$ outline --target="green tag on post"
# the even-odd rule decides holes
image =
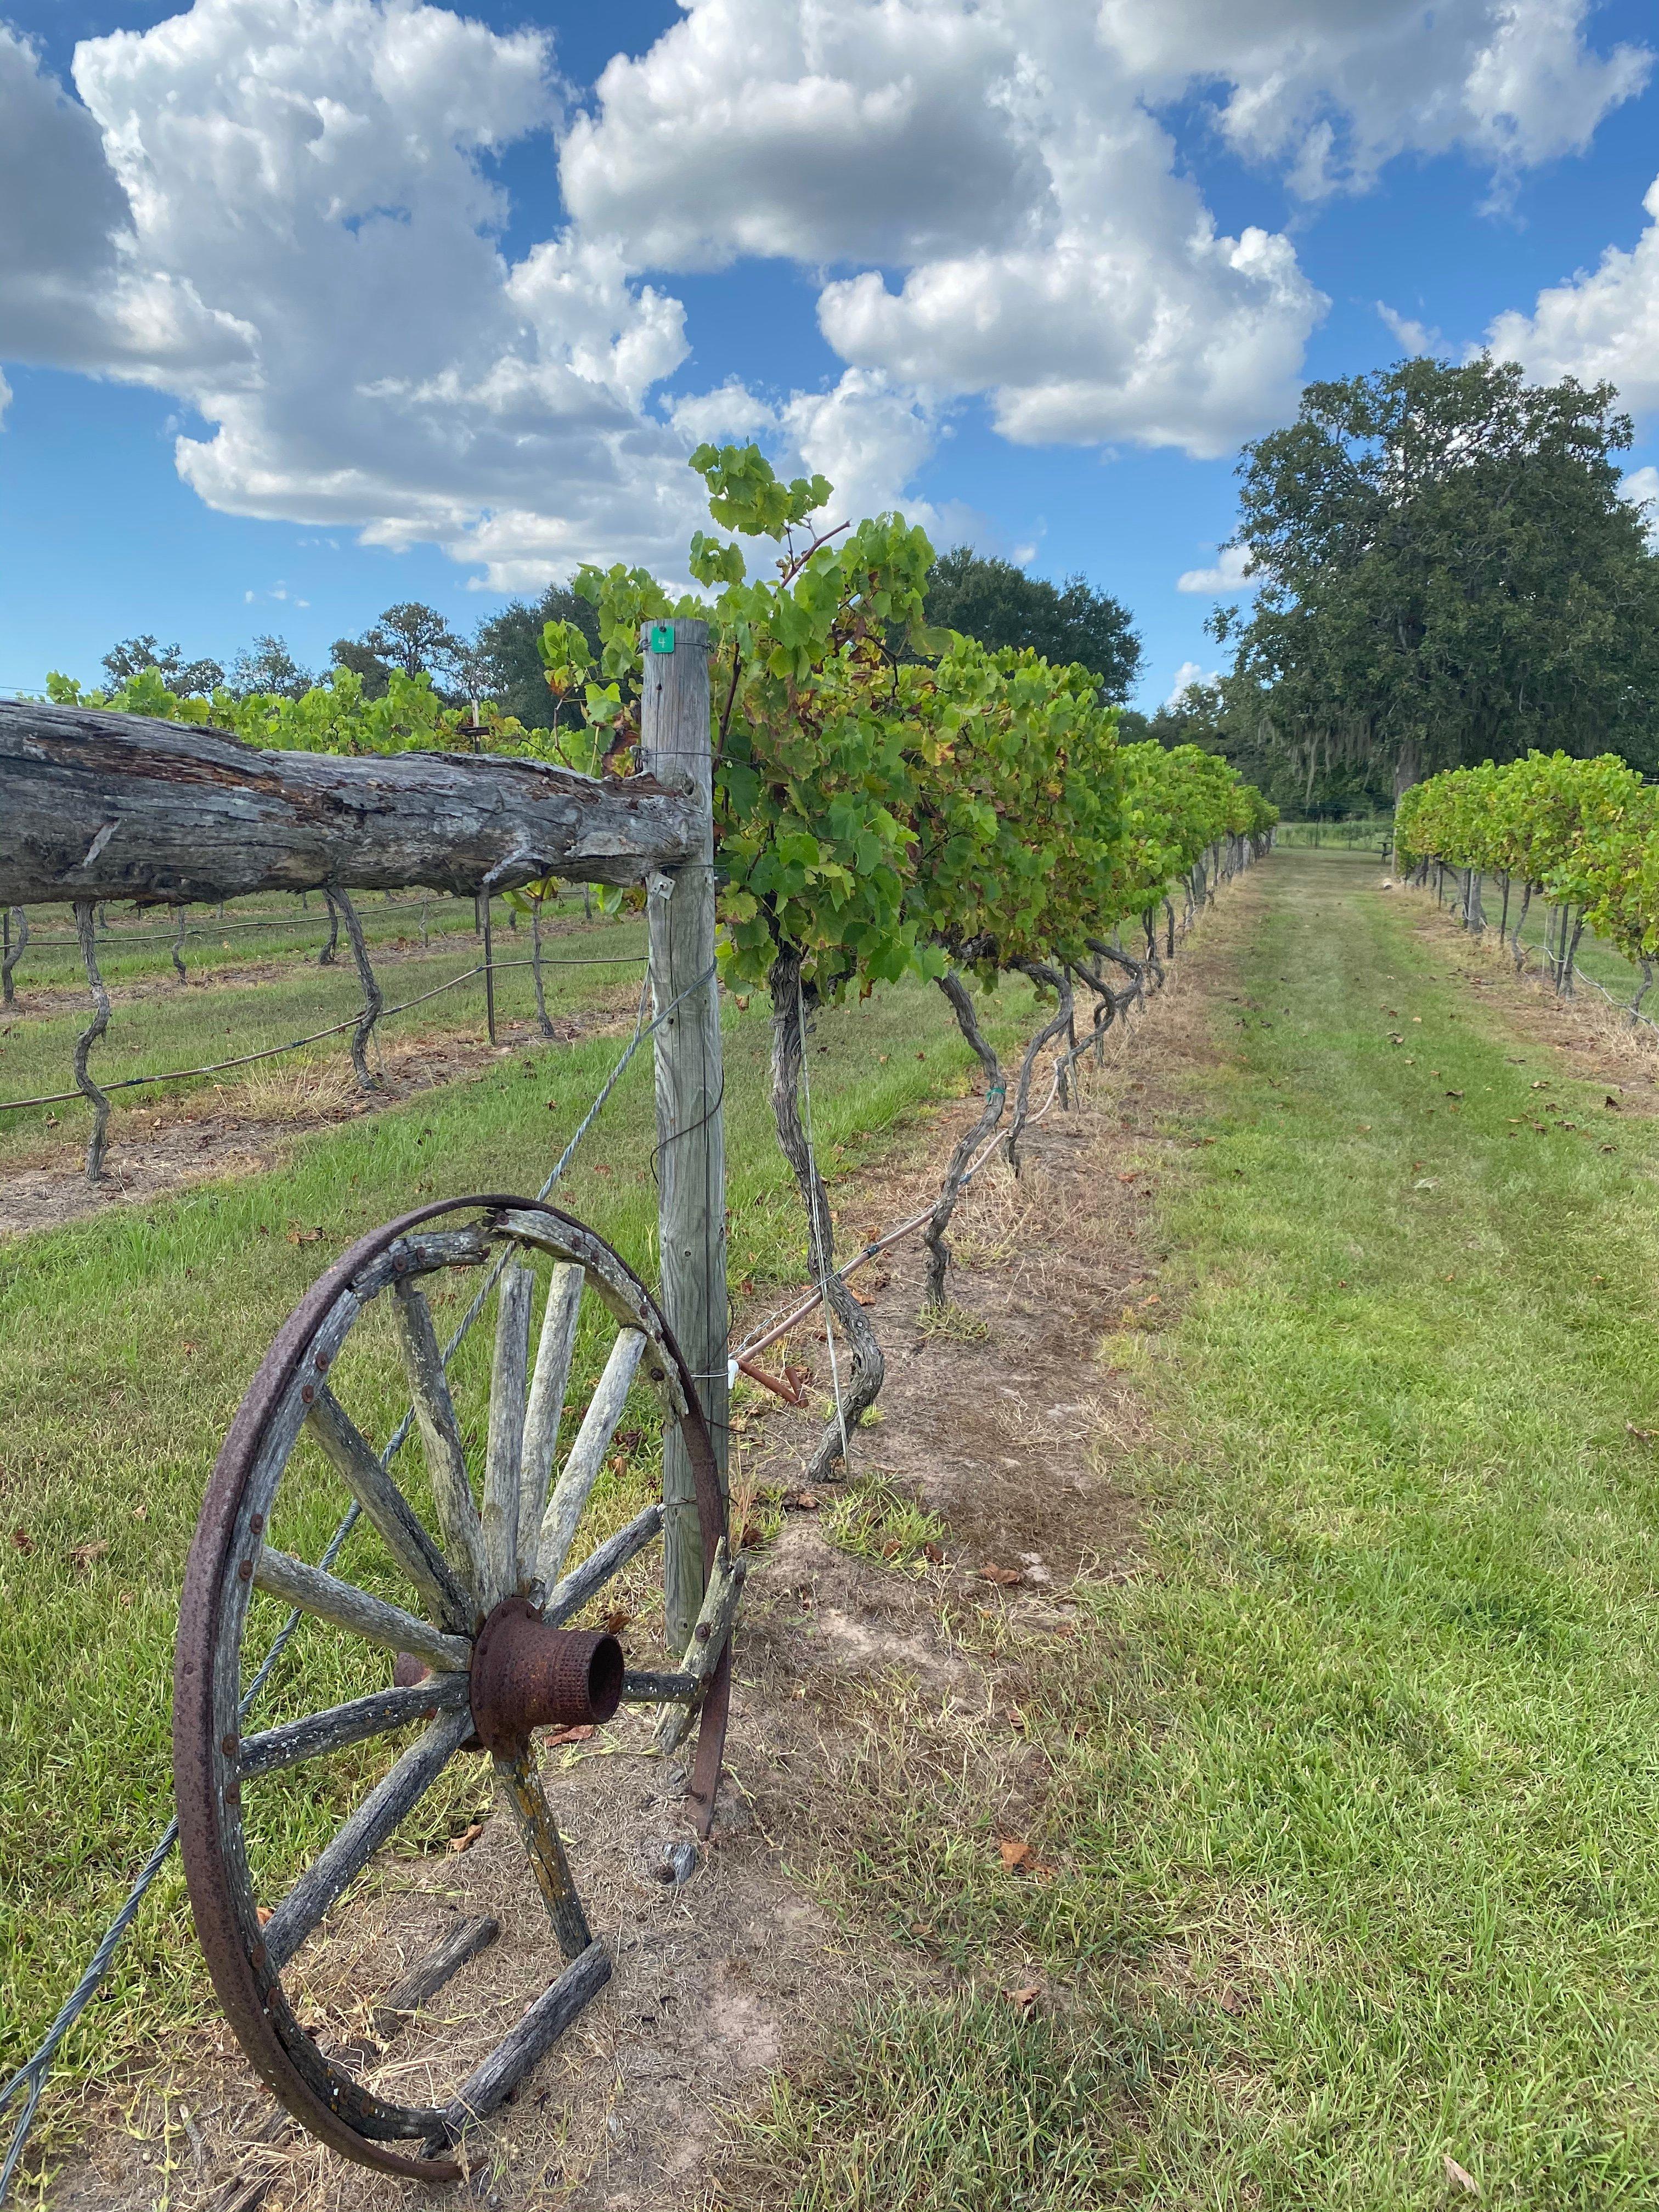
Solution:
[[[675,632],[672,623],[660,622],[652,624],[650,648],[655,653],[672,653],[675,649]]]

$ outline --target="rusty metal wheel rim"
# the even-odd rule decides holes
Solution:
[[[270,1504],[324,1378],[363,1307],[399,1283],[410,1285],[409,1255],[441,1243],[441,1234],[409,1242],[447,1217],[467,1215],[492,1248],[532,1245],[582,1271],[581,1291],[593,1290],[615,1319],[645,1334],[641,1359],[687,1447],[707,1577],[726,1527],[715,1458],[690,1371],[651,1293],[605,1240],[561,1210],[512,1195],[484,1194],[435,1201],[369,1233],[344,1253],[300,1299],[270,1346],[228,1432],[207,1486],[185,1576],[174,1670],[173,1761],[181,1853],[199,1939],[222,2009],[255,2069],[292,2116],[324,2142],[362,2164],[431,2183],[460,2179],[461,2166],[441,2154],[458,2130],[453,2107],[400,2106],[378,2097],[326,2057],[299,2021],[283,1989],[282,1973],[307,1928],[285,1956],[273,1960],[248,1869],[241,1814],[241,1783],[258,1776],[240,1735],[241,1650],[257,1558],[263,1574],[272,1564],[264,1547]],[[730,1701],[729,1636],[702,1705],[689,1793],[700,1832],[707,1835],[717,1787]],[[443,1683],[444,1707],[394,1771],[429,1744],[434,1780],[471,1727],[470,1697],[459,1698],[453,1677]],[[469,1644],[487,1611],[477,1597],[477,1614],[465,1629],[451,1619],[440,1638]],[[301,1874],[301,1889],[343,1830]],[[392,2148],[396,2142],[425,2144],[425,2155]],[[568,1957],[574,1937],[554,1918]],[[587,1932],[572,1887],[575,1926]],[[546,1871],[532,1857],[546,1897]]]

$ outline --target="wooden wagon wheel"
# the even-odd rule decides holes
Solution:
[[[609,1954],[592,1935],[537,1768],[531,1732],[547,1724],[608,1721],[623,1699],[660,1707],[654,1746],[669,1752],[700,1722],[688,1796],[702,1835],[713,1813],[729,1703],[730,1634],[744,1568],[728,1563],[717,1466],[690,1373],[648,1291],[608,1244],[573,1218],[533,1201],[491,1195],[442,1201],[403,1217],[356,1243],[301,1298],[270,1346],[224,1441],[209,1485],[186,1569],[174,1671],[174,1776],[182,1855],[198,1931],[222,2006],[254,2067],[290,2113],[320,2139],[362,2163],[430,2181],[459,2179],[461,2167],[443,2155],[469,2122],[500,2105],[611,1973]],[[568,1965],[505,2039],[441,2107],[385,2101],[319,2051],[284,1996],[283,1972],[332,1905],[456,1755],[471,1750],[491,1757]],[[416,1724],[421,1732],[264,1914],[250,1863],[247,1810],[293,1766]],[[703,1607],[687,1651],[657,1672],[629,1671],[615,1635],[564,1626],[662,1534],[665,1513],[696,1510],[706,1565]],[[244,1737],[240,1712],[259,1636],[249,1625],[256,1590],[327,1626],[318,1667],[353,1661],[349,1638],[382,1648],[382,1686]],[[637,1373],[685,1443],[696,1505],[656,1500],[594,1546],[578,1540]],[[476,1289],[479,1266],[500,1258],[493,1363],[469,1405],[466,1379],[446,1376],[430,1303],[448,1285]],[[322,1492],[342,1480],[379,1540],[360,1583],[306,1564],[280,1547],[284,1534],[337,1513]],[[386,1406],[388,1374],[400,1364],[424,1451],[423,1516],[410,1469],[399,1485],[349,1409],[367,1398]],[[562,1412],[584,1294],[615,1334],[598,1385],[553,1479]],[[467,1438],[483,1443],[482,1509],[467,1465]],[[532,1358],[534,1307],[542,1276],[546,1295]],[[405,1607],[363,1585],[375,1581],[398,1589]]]

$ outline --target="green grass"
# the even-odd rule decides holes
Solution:
[[[1659,1152],[1653,1122],[1618,1116],[1453,982],[1368,861],[1328,853],[1280,854],[1246,895],[1266,902],[1212,1006],[1220,1062],[1170,1133],[1198,1139],[1161,1200],[1169,1328],[1109,1340],[1152,1404],[1162,1443],[1127,1471],[1145,1498],[1149,1573],[1082,1590],[1095,1633],[1033,1674],[1021,1704],[1053,1770],[1047,1812],[1030,1832],[1055,1878],[1010,1881],[927,1746],[872,1739],[867,1777],[882,1818],[860,1837],[855,1877],[983,1991],[1018,1978],[1052,1992],[1052,2019],[1012,2021],[1006,1999],[908,2000],[818,2080],[784,2084],[747,2154],[766,2201],[804,2208],[1307,2207],[1372,2211],[1468,2202],[1453,2160],[1492,2205],[1555,2212],[1659,2202],[1659,1681],[1654,1665],[1659,1457],[1626,1427],[1659,1428]]]
[[[435,1194],[536,1188],[617,1055],[613,1037],[497,1062],[487,1074],[299,1141],[283,1173],[200,1187],[168,1202],[118,1210],[7,1246],[0,1261],[0,1325],[6,1419],[0,1447],[0,2073],[42,2033],[170,1812],[169,1687],[178,1586],[205,1476],[230,1417],[280,1319],[332,1254],[368,1228]],[[968,1058],[938,993],[915,986],[819,1018],[811,1076],[819,1154],[832,1176],[852,1168],[930,1099],[960,1085]],[[760,999],[746,1016],[727,1004],[726,1100],[732,1275],[765,1286],[801,1277],[801,1214],[772,1132],[766,1079],[767,1027]],[[64,2057],[82,2071],[115,2066],[207,2003],[176,1866],[169,1870]],[[623,1081],[558,1194],[652,1279],[655,1276],[653,1085],[647,1050]],[[335,1814],[324,1791],[261,1847],[278,1857],[318,1842]],[[992,999],[988,1016],[1005,1045],[1019,1034],[1031,1002],[1024,987]],[[363,1687],[324,1655],[321,1638],[294,1648],[307,1683]],[[319,1536],[344,1499],[302,1498],[307,1528]],[[99,1544],[107,1550],[77,1562],[76,1548]],[[487,1357],[481,1330],[467,1356]]]

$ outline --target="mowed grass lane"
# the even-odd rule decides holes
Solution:
[[[230,1416],[283,1316],[335,1253],[367,1229],[433,1196],[501,1189],[534,1191],[617,1058],[620,1038],[514,1055],[483,1076],[298,1142],[285,1172],[199,1188],[167,1203],[112,1212],[58,1232],[16,1241],[0,1255],[0,2068],[19,2058],[46,2027],[170,1812],[170,1670],[179,1585],[204,1480]],[[918,984],[818,1018],[811,1067],[815,1127],[826,1171],[842,1173],[927,1100],[959,1085],[969,1060],[941,995]],[[773,1133],[768,1095],[766,1000],[743,1014],[727,1001],[726,1117],[732,1279],[760,1285],[799,1279],[803,1217]],[[162,1883],[66,2055],[82,2068],[111,2065],[205,2002],[176,1867]],[[655,1279],[654,1120],[649,1047],[641,1052],[557,1194],[560,1204],[600,1229],[648,1279]],[[994,995],[986,1015],[1006,1047],[1028,1028],[1032,995],[1024,986]],[[326,1833],[339,1808],[320,1791],[312,1832],[290,1838],[295,1851]],[[342,1491],[318,1510],[319,1541],[345,1501]],[[488,1316],[465,1356],[488,1361]],[[413,1478],[420,1455],[412,1449],[399,1465]]]
[[[1659,1124],[1615,1112],[1451,976],[1446,945],[1413,933],[1419,910],[1378,890],[1376,862],[1320,853],[1278,855],[1211,925],[1234,945],[1213,981],[1214,1066],[1194,1074],[1163,1204],[1167,1330],[1110,1338],[1106,1355],[1139,1377],[1158,1437],[1129,1474],[1146,1502],[1146,1573],[1084,1592],[1098,1634],[1075,1665],[1054,1661],[1022,1705],[1054,1775],[1035,1848],[1060,1870],[1049,1884],[1009,1879],[988,1837],[968,1851],[939,1808],[924,1807],[903,1847],[902,1913],[981,1976],[975,1996],[891,2010],[816,2085],[783,2087],[754,2152],[778,2202],[813,2208],[1322,2207],[1374,2212],[1470,2202],[1549,2212],[1659,2203],[1659,1448],[1632,1430],[1659,1431]],[[1053,1990],[1026,2015],[1000,1992],[1011,1977]],[[898,1853],[867,1851],[890,1887]]]

